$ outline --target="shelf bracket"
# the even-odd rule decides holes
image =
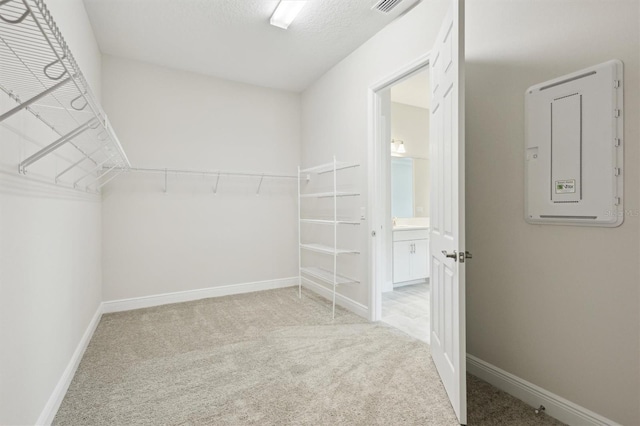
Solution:
[[[62,61],[66,58],[66,54],[60,58],[55,60],[43,67],[43,72],[49,79],[54,80],[58,80],[62,78],[63,76],[67,74],[67,70],[62,63]],[[53,76],[49,75],[48,70],[51,67],[57,63],[60,63],[63,67],[64,69],[61,74],[57,76]]]
[[[77,161],[58,174],[56,175],[55,180],[56,184],[58,182],[59,178],[86,160],[91,158],[92,156],[104,148],[101,146],[96,150]]]
[[[82,111],[83,110],[87,107],[88,103],[88,101],[84,97],[85,93],[81,94],[72,100],[70,102],[70,106],[74,109],[78,111]],[[84,98],[84,104],[81,106],[83,107],[76,107],[74,103],[80,98]]]
[[[87,172],[79,178],[73,183],[73,187],[75,188],[79,182],[83,180],[87,177],[93,173],[97,171],[106,163],[114,157],[109,157],[104,160],[98,164],[97,163],[96,167]]]
[[[217,195],[218,186],[220,178],[220,172],[218,172],[214,189],[213,190],[214,195]]]
[[[37,161],[51,153],[71,140],[87,130],[96,122],[99,121],[95,118],[93,118],[84,124],[63,136],[54,142],[43,148],[23,161],[19,165],[19,171],[24,174],[27,167]]]
[[[120,165],[121,164],[117,163],[102,173],[98,173],[100,174],[90,183],[85,187],[88,188],[93,185],[97,183],[101,178],[105,176],[109,173],[116,168],[120,166]],[[100,188],[98,187],[97,186],[96,191]]]
[[[29,107],[31,105],[37,101],[53,92],[68,83],[71,79],[69,76],[68,78],[58,83],[46,90],[24,102],[22,102],[17,106],[5,113],[0,116],[0,122],[25,108]]]
[[[0,18],[1,20],[10,24],[16,24],[20,23],[30,14],[30,10],[28,8],[21,16],[14,20],[8,19],[3,16],[0,13]],[[12,0],[3,0],[1,1],[0,2],[0,6],[2,6],[8,3]]]
[[[257,190],[256,195],[259,196],[260,194],[261,185],[262,185],[264,177],[264,174],[263,174],[260,179],[260,180]]]
[[[164,174],[164,191],[162,191],[166,194],[168,190],[168,171],[165,167]]]
[[[125,170],[124,168],[120,168],[117,173],[116,173],[110,177],[105,181],[97,186],[96,189],[98,191],[105,185],[114,179],[122,174]],[[109,171],[113,169],[113,168],[108,171],[99,177],[98,180],[108,173],[109,173]],[[114,168],[116,167],[115,165]]]

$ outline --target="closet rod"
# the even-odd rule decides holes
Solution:
[[[158,173],[163,174],[167,173],[174,174],[191,174],[195,175],[218,176],[224,175],[225,176],[244,176],[249,177],[293,179],[298,179],[298,175],[289,175],[273,174],[254,172],[238,172],[222,171],[200,170],[179,169],[163,168],[151,168],[132,167],[124,169],[127,172],[152,173]]]

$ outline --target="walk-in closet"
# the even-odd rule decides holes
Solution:
[[[637,0],[511,1],[507,0],[0,0],[0,425],[495,425],[640,425],[639,177],[640,7]]]

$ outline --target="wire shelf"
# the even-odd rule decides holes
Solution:
[[[312,243],[307,244],[300,244],[300,247],[307,250],[325,254],[337,255],[350,254],[359,254],[360,252],[356,250],[352,249],[345,249],[337,248],[329,246],[322,244]]]
[[[321,174],[357,167],[359,167],[359,163],[339,162],[332,162],[300,170],[301,173],[306,173]]]
[[[19,168],[22,173],[32,164],[66,144],[73,146],[81,155],[81,160],[72,166],[89,171],[88,175],[99,174],[104,168],[109,169],[114,167],[129,168],[130,163],[104,112],[92,92],[59,30],[42,0],[0,0],[0,89],[16,102],[16,107],[8,111],[0,111],[0,122],[24,108],[59,135],[59,139],[22,161]]]
[[[300,197],[303,198],[320,198],[341,197],[346,197],[359,196],[360,194],[355,192],[335,191],[329,191],[331,192],[309,193],[301,194]]]
[[[348,277],[337,274],[335,274],[331,271],[322,268],[316,267],[304,267],[299,270],[303,273],[315,278],[334,285],[346,284],[359,283],[359,281]]]
[[[301,223],[313,224],[328,225],[360,225],[360,221],[353,220],[339,219],[333,220],[335,219],[327,219],[305,218],[300,218]]]

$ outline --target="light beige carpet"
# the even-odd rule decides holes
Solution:
[[[384,324],[372,324],[342,309],[336,310],[336,319],[332,321],[328,302],[309,292],[304,292],[302,300],[297,298],[297,289],[287,288],[104,315],[85,354],[54,422],[60,425],[391,425],[456,425],[457,421],[430,357],[428,345]],[[477,380],[470,380],[469,424],[555,424],[546,416],[535,416],[531,408]],[[480,393],[485,402],[474,403],[482,386],[488,387]]]

